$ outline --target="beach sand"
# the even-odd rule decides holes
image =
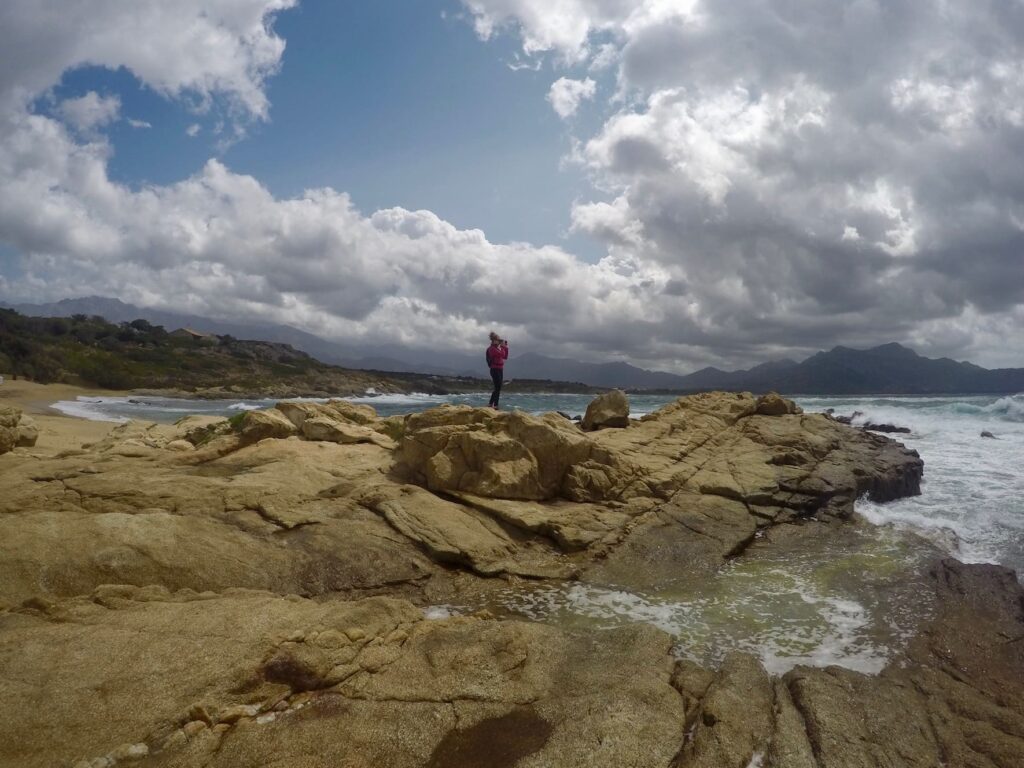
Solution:
[[[19,408],[36,422],[40,433],[36,446],[28,449],[19,449],[42,455],[53,455],[69,449],[77,449],[84,443],[95,442],[107,434],[114,425],[107,422],[100,422],[64,415],[53,409],[52,404],[61,400],[73,400],[80,396],[125,395],[125,392],[112,392],[94,388],[89,389],[67,384],[43,384],[6,378],[0,386],[0,404],[8,404]]]

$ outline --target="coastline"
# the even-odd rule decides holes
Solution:
[[[65,414],[53,408],[54,404],[62,400],[73,400],[80,397],[122,396],[126,393],[66,384],[42,384],[21,380],[16,381],[6,377],[0,388],[0,405],[10,405],[20,409],[35,422],[40,432],[36,445],[28,451],[38,455],[55,455],[64,451],[79,449],[82,444],[95,442],[107,435],[112,427],[112,423]]]

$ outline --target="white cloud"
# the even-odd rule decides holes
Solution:
[[[131,127],[139,129],[145,129],[152,128],[152,124],[147,121],[133,118],[128,118],[127,121]]]
[[[257,117],[267,116],[268,103],[262,87],[266,78],[278,69],[285,43],[269,28],[274,13],[292,7],[297,0],[177,0],[171,3],[160,0],[133,0],[129,11],[121,0],[94,0],[69,3],[58,0],[5,0],[0,6],[0,51],[4,51],[0,77],[0,99],[7,101],[28,99],[53,85],[66,70],[86,64],[115,68],[124,66],[157,92],[174,97],[190,93],[205,101],[215,94],[227,94],[239,110]]]
[[[958,0],[831,3],[826,0],[799,0],[781,5],[751,0],[713,2],[565,0],[547,17],[542,0],[464,0],[479,30],[509,29],[520,36],[524,54],[552,51],[569,65],[614,61],[617,90],[606,106],[613,111],[596,134],[574,146],[572,157],[587,168],[596,189],[614,202],[575,202],[572,229],[601,239],[612,253],[658,262],[671,276],[670,289],[691,306],[708,342],[729,346],[749,341],[805,347],[921,339],[926,328],[946,336],[929,341],[930,351],[971,350],[969,328],[977,328],[977,350],[992,355],[984,328],[1002,328],[1024,308],[1024,230],[1024,153],[1024,64],[1024,15],[1015,7]],[[1018,329],[1010,343],[1019,364],[1024,356],[1024,334]]]
[[[462,0],[472,15],[476,32],[485,41],[503,27],[513,27],[519,32],[524,52],[529,55],[552,52],[567,62],[578,63],[594,56],[604,65],[614,56],[608,43],[595,45],[594,38],[602,34],[620,38],[631,33],[634,28],[660,23],[670,18],[688,18],[693,14],[696,0]]]
[[[197,123],[193,123],[188,126],[185,130],[186,135],[192,138],[196,137],[199,133],[202,127]]]
[[[11,128],[16,140],[0,149],[0,173],[6,175],[30,156],[50,159],[0,187],[0,228],[9,244],[27,255],[26,276],[7,287],[27,297],[43,282],[51,295],[75,295],[84,286],[95,292],[207,314],[296,323],[331,336],[356,341],[408,341],[428,336],[454,341],[482,337],[488,324],[499,321],[525,339],[551,336],[555,328],[571,339],[649,317],[651,289],[666,278],[660,269],[634,265],[624,270],[616,260],[586,265],[559,248],[490,243],[481,231],[458,229],[429,212],[389,208],[365,217],[354,209],[348,196],[330,189],[310,190],[295,199],[276,199],[254,178],[234,173],[213,159],[197,174],[175,185],[132,190],[108,179],[105,154],[99,145],[78,145],[56,122],[30,115]]]
[[[257,179],[235,173],[216,160],[180,183],[133,188],[111,180],[107,165],[112,148],[101,141],[80,142],[57,121],[29,109],[30,97],[50,87],[63,69],[84,59],[57,46],[40,46],[53,60],[19,64],[20,80],[8,78],[9,92],[19,92],[0,109],[0,241],[23,256],[23,274],[4,279],[5,294],[21,300],[53,298],[85,292],[119,296],[130,301],[225,317],[285,321],[337,339],[431,343],[452,347],[477,342],[488,327],[498,323],[523,341],[554,352],[577,354],[591,346],[606,354],[634,352],[650,340],[649,323],[671,319],[675,328],[689,327],[686,316],[658,297],[670,277],[661,266],[626,255],[612,255],[591,265],[556,247],[491,243],[481,231],[458,229],[429,212],[389,208],[366,217],[355,210],[346,194],[330,189],[310,190],[295,198],[277,200]],[[192,6],[177,7],[170,28],[220,34],[226,48],[186,62],[156,63],[138,58],[148,43],[159,54],[165,32],[163,5],[153,4],[146,28],[133,26],[133,44],[104,54],[104,65],[127,67],[147,84],[169,95],[196,93],[209,100],[226,92],[257,116],[267,112],[262,80],[275,66],[283,45],[267,31],[264,14],[287,3],[235,1],[181,23]],[[5,21],[20,21],[22,34],[42,34],[23,3],[4,7]],[[99,50],[89,31],[106,41],[109,33],[98,22],[83,31],[79,50]],[[114,5],[102,6],[113,27],[124,28]],[[223,26],[245,34],[232,39]],[[261,54],[269,43],[273,57]]]
[[[582,101],[593,98],[596,92],[596,82],[589,78],[582,80],[576,80],[563,77],[552,83],[547,98],[555,111],[562,119],[566,119],[574,115],[578,109]]]
[[[90,91],[81,97],[65,99],[58,106],[56,111],[66,122],[80,131],[87,132],[107,124],[118,119],[121,105],[120,99],[116,96],[100,96],[96,91]]]

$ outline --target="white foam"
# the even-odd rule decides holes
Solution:
[[[1024,393],[1001,398],[994,403],[984,408],[984,412],[990,414],[995,415],[1005,420],[1015,422],[1024,422]]]
[[[428,620],[441,620],[451,618],[460,615],[458,609],[451,605],[439,604],[429,606],[423,609],[424,618]]]
[[[227,407],[228,410],[237,411],[249,411],[258,410],[264,406],[252,403],[240,402],[231,405]]]
[[[416,393],[402,394],[398,393],[386,394],[372,394],[368,393],[362,396],[348,396],[341,398],[351,402],[374,404],[415,405],[434,404],[439,405],[451,402],[452,396],[448,395],[436,395],[424,393]]]
[[[74,401],[60,401],[53,403],[50,407],[66,415],[94,421],[117,423],[127,423],[128,418],[105,413],[98,408],[105,403],[113,401],[113,398],[89,398],[80,396]],[[128,398],[116,398],[124,403],[128,403]]]
[[[800,402],[810,410],[836,409],[840,413],[863,410],[861,421],[887,422],[909,427],[913,432],[890,436],[919,452],[925,464],[921,495],[879,505],[865,499],[857,502],[857,511],[872,523],[916,532],[958,558],[968,562],[992,562],[1008,565],[1024,576],[1024,474],[1019,470],[1024,458],[1024,394],[1002,397],[924,398],[804,399]],[[981,431],[993,432],[997,439],[982,439]]]
[[[534,620],[562,622],[577,618],[596,622],[602,628],[641,622],[655,626],[676,638],[676,654],[701,663],[720,662],[729,651],[742,650],[758,656],[770,674],[783,674],[798,664],[821,667],[835,664],[866,673],[878,673],[888,662],[890,650],[877,646],[866,637],[872,618],[865,607],[848,597],[820,595],[794,573],[778,571],[776,583],[751,583],[744,573],[720,574],[720,578],[736,578],[729,593],[722,595],[698,595],[687,601],[579,583],[504,591],[501,599],[507,609]]]

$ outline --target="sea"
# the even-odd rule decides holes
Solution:
[[[639,622],[653,624],[675,636],[677,655],[702,663],[716,664],[732,649],[758,654],[768,670],[779,675],[797,664],[820,666],[836,664],[868,673],[880,672],[909,637],[910,628],[930,610],[911,585],[904,585],[899,574],[936,548],[964,562],[1001,564],[1024,576],[1024,393],[1001,396],[896,397],[880,396],[793,398],[807,411],[854,415],[853,424],[882,423],[908,428],[910,433],[889,435],[920,453],[925,464],[921,496],[880,504],[863,497],[855,507],[865,525],[851,527],[844,539],[826,543],[823,551],[780,552],[765,546],[731,562],[704,589],[688,593],[658,589],[639,592],[625,585],[582,582],[512,586],[489,597],[486,604],[431,606],[427,616],[440,617],[482,609],[557,624],[603,629]],[[68,415],[113,422],[133,419],[172,422],[188,414],[229,415],[273,405],[273,400],[208,401],[137,396],[133,397],[86,397],[55,403],[54,408]],[[372,392],[348,400],[372,405],[381,416],[419,411],[445,403],[485,406],[489,392],[452,395],[378,395]],[[558,411],[574,416],[583,414],[592,395],[506,393],[501,406],[536,413]],[[632,395],[629,400],[634,418],[654,411],[674,399],[670,396]]]

